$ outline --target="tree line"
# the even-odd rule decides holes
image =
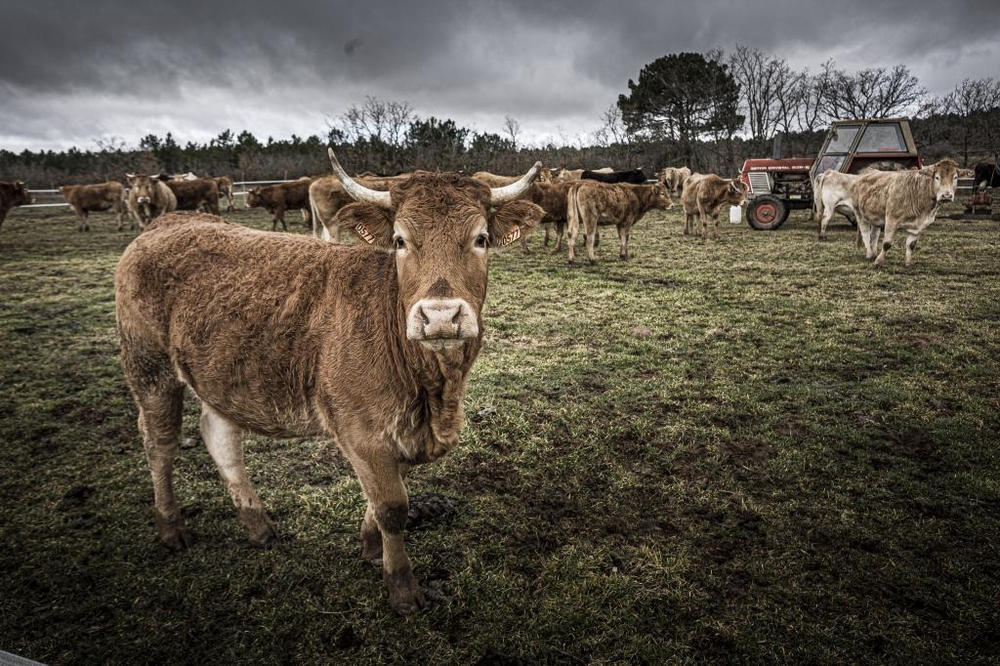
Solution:
[[[227,129],[205,144],[189,142],[182,146],[174,136],[146,135],[133,147],[118,139],[98,141],[95,150],[0,152],[0,180],[26,180],[36,187],[122,178],[125,172],[147,173],[192,171],[199,174],[228,175],[238,180],[276,180],[329,172],[325,146],[334,146],[347,170],[393,174],[414,169],[473,172],[481,170],[510,174],[522,172],[538,159],[546,166],[644,168],[649,174],[665,166],[688,165],[698,171],[734,174],[746,158],[771,156],[773,139],[780,137],[784,156],[814,156],[832,119],[908,116],[919,149],[926,162],[950,155],[966,165],[1000,154],[1000,82],[992,78],[961,80],[950,94],[933,98],[904,64],[846,72],[829,59],[817,73],[792,68],[786,60],[738,43],[732,52],[680,53],[665,55],[647,64],[601,117],[601,125],[588,145],[522,145],[520,123],[509,115],[503,119],[502,133],[474,132],[449,119],[419,118],[408,103],[371,98],[351,107],[317,136],[261,141],[245,130],[237,134]]]

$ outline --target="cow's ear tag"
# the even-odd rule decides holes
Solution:
[[[358,235],[370,245],[375,243],[375,237],[370,231],[363,223],[359,222],[354,228]]]
[[[518,240],[521,236],[521,227],[515,226],[513,230],[502,236],[498,244],[500,248],[508,246]]]

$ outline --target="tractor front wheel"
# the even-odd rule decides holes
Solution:
[[[781,199],[769,194],[759,196],[750,201],[747,206],[746,217],[749,224],[752,228],[759,230],[776,230],[788,219],[789,209]]]

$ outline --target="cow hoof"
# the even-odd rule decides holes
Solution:
[[[378,566],[382,566],[383,548],[381,534],[376,528],[370,536],[363,534],[361,539],[362,541],[362,547],[361,558],[370,563]]]
[[[242,509],[240,512],[241,519],[248,529],[249,533],[249,543],[256,548],[262,548],[266,547],[275,541],[278,535],[274,524],[263,509],[257,508],[253,509]]]
[[[159,536],[161,543],[167,548],[173,551],[177,552],[185,550],[193,545],[194,540],[182,517],[178,516],[174,517],[164,517],[157,513],[156,518],[156,523]]]
[[[419,611],[425,607],[425,601],[423,595],[418,586],[411,570],[407,569],[406,571],[393,575],[385,573],[384,580],[389,592],[389,602],[394,611],[401,615],[409,615]]]

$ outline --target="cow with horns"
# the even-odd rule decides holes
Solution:
[[[539,163],[514,184],[495,189],[460,174],[417,173],[386,191],[372,190],[352,180],[329,151],[334,173],[355,201],[337,212],[341,222],[362,240],[351,246],[327,243],[309,236],[267,233],[235,225],[210,215],[169,215],[158,219],[124,251],[115,275],[117,321],[124,374],[138,406],[138,422],[153,480],[156,524],[161,542],[173,549],[185,549],[192,541],[174,492],[171,469],[180,444],[183,396],[187,387],[202,401],[201,433],[255,546],[273,542],[276,530],[246,474],[241,439],[248,430],[276,437],[331,436],[356,471],[368,503],[360,531],[363,558],[381,563],[391,605],[398,613],[413,613],[425,604],[403,544],[409,502],[404,481],[410,467],[436,460],[458,444],[468,375],[483,343],[482,309],[486,295],[488,248],[511,244],[536,225],[544,213],[535,204],[518,200],[537,175]]]

